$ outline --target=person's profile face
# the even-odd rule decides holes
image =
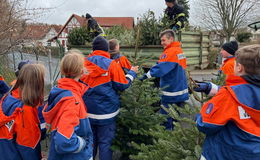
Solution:
[[[115,48],[115,51],[119,51],[120,49],[120,47],[118,43]]]
[[[164,34],[161,38],[161,44],[163,47],[164,48],[165,48],[169,45],[174,41],[174,38],[172,37],[169,38],[165,35]]]
[[[165,2],[166,6],[172,8],[174,5],[172,2]]]
[[[223,49],[222,48],[220,52],[222,57],[224,58],[228,58],[229,56],[233,56],[232,55],[228,53],[228,52]]]

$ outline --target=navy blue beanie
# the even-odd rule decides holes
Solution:
[[[107,40],[102,36],[97,36],[93,41],[92,45],[93,51],[98,50],[106,51],[106,53],[109,49],[109,45]]]
[[[175,0],[165,0],[165,2],[175,3],[177,1]]]
[[[238,43],[235,41],[230,41],[232,42],[228,42],[226,43],[222,46],[223,50],[227,51],[229,54],[234,55],[235,55],[235,53],[238,49]]]
[[[16,69],[15,74],[18,78],[19,72],[22,68],[24,65],[28,64],[32,64],[33,62],[29,60],[21,60],[23,61],[19,62],[17,70]]]

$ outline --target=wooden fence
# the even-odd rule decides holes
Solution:
[[[183,33],[177,35],[177,39],[181,41],[182,45],[183,51],[187,58],[188,67],[193,68],[197,67],[204,68],[208,65],[208,56],[210,52],[211,44],[209,33],[197,32],[181,32]],[[163,51],[163,48],[159,45],[154,46],[156,45],[151,46],[147,45],[148,46],[139,46],[138,48],[138,52],[139,56],[148,59],[146,63],[144,64],[150,66],[154,65]],[[121,53],[129,57],[133,57],[134,56],[135,48],[134,46],[120,46]],[[78,49],[82,51],[86,55],[92,52],[92,50],[91,46],[69,46],[70,49]]]

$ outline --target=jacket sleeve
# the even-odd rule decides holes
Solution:
[[[200,114],[197,115],[197,119],[196,121],[198,129],[202,132],[208,135],[210,135],[214,134],[220,130],[234,115],[235,114],[234,109],[230,104],[230,103],[235,102],[233,98],[230,94],[225,88],[221,88],[221,89],[217,94],[216,96],[215,96],[202,107]]]
[[[135,72],[130,70],[126,75],[125,75],[123,70],[119,64],[114,61],[112,61],[109,69],[111,74],[111,80],[113,85],[113,89],[117,90],[118,91],[122,91],[126,89],[131,85],[133,81],[136,77],[137,76]]]
[[[177,63],[173,62],[162,62],[152,67],[146,74],[147,78],[156,77],[162,77],[168,73],[178,65]]]
[[[128,59],[124,56],[123,55],[120,59],[120,63],[123,69],[126,70],[128,71],[126,72],[130,71],[130,70],[132,66]]]
[[[9,87],[8,86],[4,81],[5,80],[1,77],[3,76],[0,76],[0,95],[2,95],[8,92],[9,91]]]
[[[169,8],[166,8],[165,12],[165,16],[167,16],[167,17],[171,22],[172,20],[173,25],[172,23],[171,27],[176,29],[177,30],[182,29],[180,28],[184,28],[185,23],[186,19],[186,16],[184,12],[184,8],[180,6],[176,6],[177,8],[178,9],[174,9],[167,7]]]
[[[185,13],[182,12],[182,13],[177,14],[176,17],[176,22],[174,26],[172,26],[178,30],[184,28],[185,22],[186,17],[185,19]]]
[[[73,99],[63,102],[62,106],[66,107],[65,108],[63,113],[61,117],[60,118],[59,123],[57,127],[57,131],[54,136],[54,143],[56,144],[55,148],[57,152],[62,154],[69,153],[77,153],[83,150],[86,146],[86,142],[83,138],[83,137],[78,136],[75,132],[75,127],[80,124],[79,123],[79,116],[77,112],[76,111],[75,107],[80,107],[76,105],[75,106],[75,101],[76,100]],[[70,109],[73,107],[75,109]]]

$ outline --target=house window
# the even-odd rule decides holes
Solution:
[[[47,42],[47,46],[51,46],[51,42]]]

